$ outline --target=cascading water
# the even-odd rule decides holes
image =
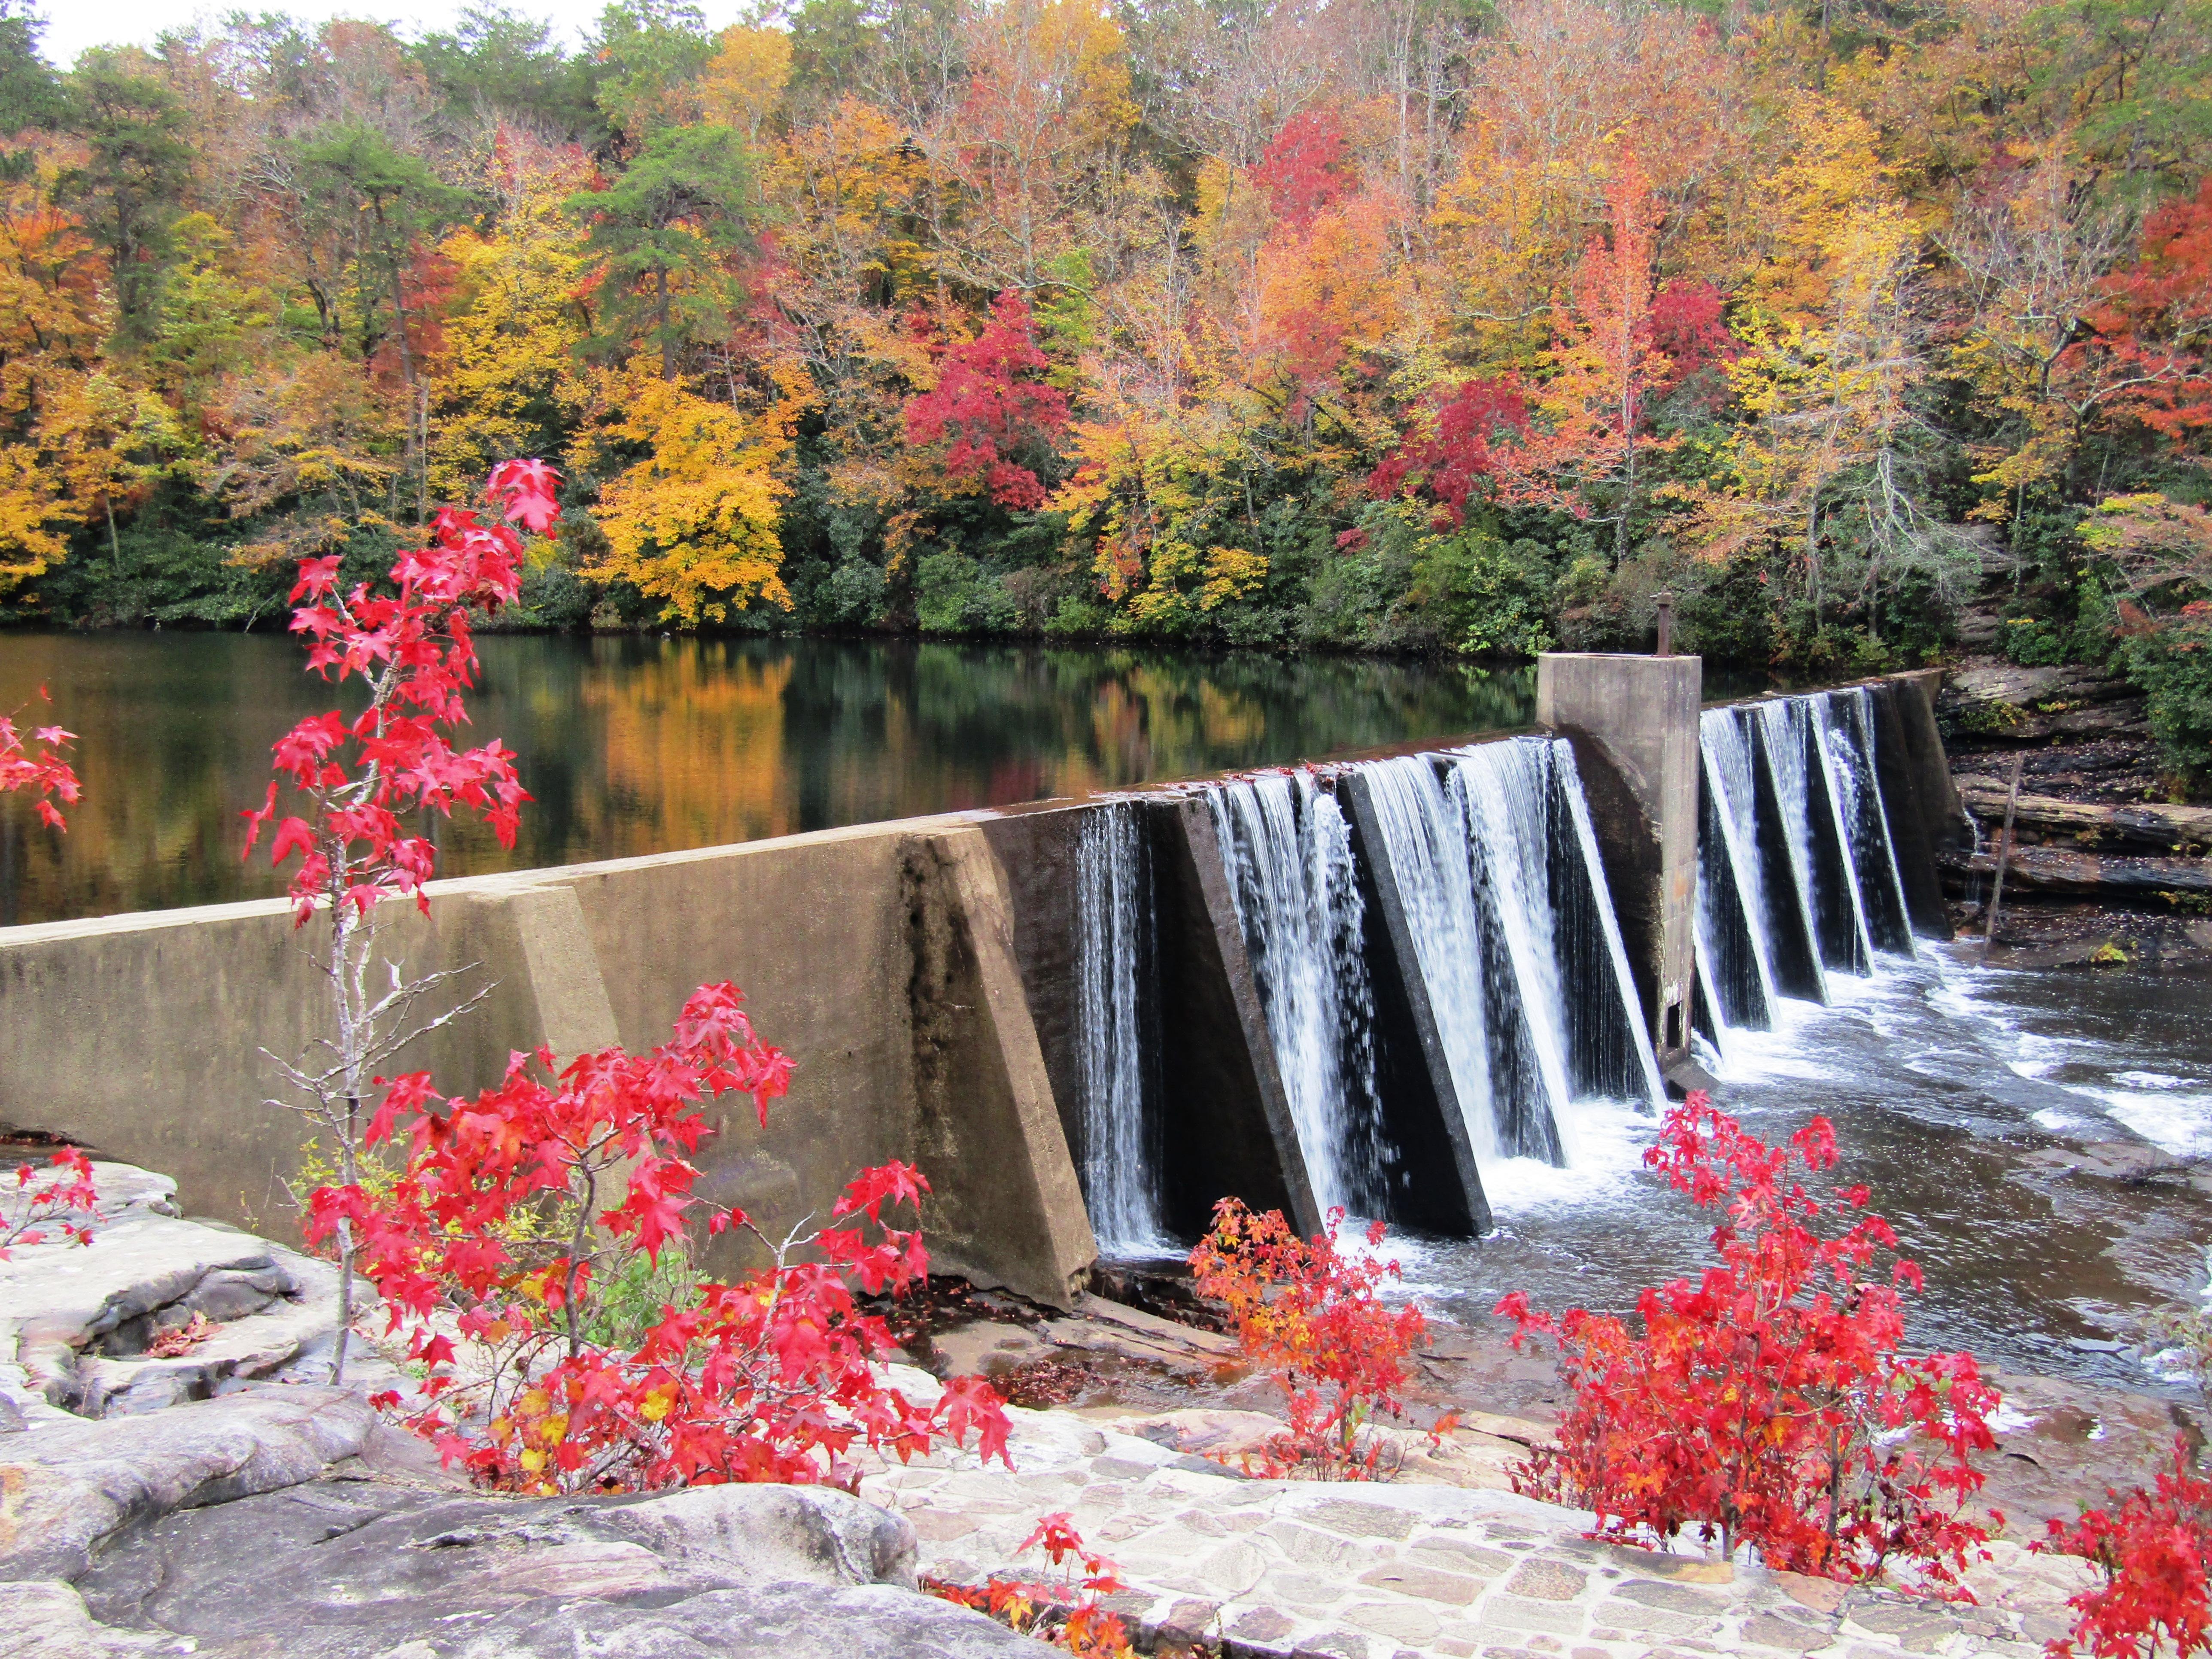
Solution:
[[[1430,757],[1401,757],[1359,768],[1374,813],[1382,854],[1390,860],[1415,961],[1408,966],[1420,975],[1478,1167],[1522,1152],[1520,1126],[1510,1111],[1501,1115],[1493,1081],[1483,946],[1462,811],[1447,795]]]
[[[1870,956],[1842,826],[1835,811],[1814,699],[1791,696],[1752,705],[1755,740],[1774,787],[1789,865],[1795,879],[1798,901],[1821,969],[1856,974],[1869,971]]]
[[[1516,1156],[1565,1163],[1571,1102],[1599,1095],[1656,1103],[1664,1094],[1603,876],[1571,746],[1559,739],[1522,738],[1474,746],[1446,756],[1397,758],[1358,768],[1395,879],[1414,957],[1478,1164]]]
[[[1539,738],[1510,740],[1471,748],[1452,762],[1446,787],[1462,817],[1483,945],[1485,989],[1493,1016],[1488,1022],[1493,1115],[1510,1127],[1504,1143],[1552,1162],[1564,1162],[1557,1132],[1572,1094],[1567,1073],[1565,1021],[1551,902],[1552,787],[1549,741]]]
[[[1911,957],[1915,951],[1904,884],[1889,830],[1875,761],[1873,691],[1861,685],[1832,692],[1820,700],[1821,734],[1827,755],[1838,812],[1842,821],[1863,925],[1874,947]]]
[[[1212,787],[1206,792],[1288,1102],[1316,1204],[1371,1216],[1382,1212],[1386,1154],[1375,1089],[1372,997],[1362,943],[1364,909],[1352,861],[1348,826],[1334,796],[1318,787],[1310,774],[1270,774]]]
[[[1091,1220],[1102,1250],[1131,1255],[1170,1247],[1162,1219],[1160,1126],[1150,1104],[1158,1099],[1157,1043],[1145,1040],[1146,1001],[1158,981],[1152,881],[1142,821],[1133,803],[1108,802],[1084,814],[1077,840],[1077,924],[1083,1139],[1081,1173]]]
[[[1872,974],[1876,949],[1909,956],[1915,951],[1905,887],[1890,833],[1876,759],[1875,696],[1870,688],[1855,687],[1706,711],[1699,722],[1705,783],[1697,916],[1701,984],[1720,1030],[1770,1027],[1777,995],[1827,1001],[1829,973]]]
[[[1701,981],[1720,1024],[1737,1029],[1771,1030],[1777,987],[1768,953],[1769,921],[1758,866],[1754,757],[1745,729],[1732,709],[1707,709],[1699,719],[1702,779],[1696,947]]]
[[[1572,830],[1571,854],[1555,861],[1553,893],[1565,986],[1592,986],[1591,994],[1567,996],[1566,1007],[1573,1033],[1571,1079],[1578,1097],[1589,1092],[1623,1099],[1640,1096],[1656,1111],[1666,1103],[1666,1089],[1649,1031],[1640,1014],[1638,992],[1602,866],[1601,853],[1571,743],[1553,741],[1554,804],[1564,802]],[[1603,975],[1586,965],[1601,950],[1614,995],[1605,994]]]

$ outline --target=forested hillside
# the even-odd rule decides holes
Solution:
[[[567,474],[560,541],[536,547],[523,620],[546,626],[893,629],[1504,653],[1643,645],[1661,589],[1677,594],[1684,641],[1717,659],[1829,672],[1906,664],[1942,647],[1956,605],[1994,592],[2016,660],[2123,659],[2212,744],[2212,536],[2203,506],[2212,404],[2212,6],[2204,0],[1838,0],[1778,9],[1623,1],[824,0],[716,34],[684,5],[620,0],[577,52],[504,9],[418,40],[365,21],[306,28],[272,16],[46,68],[35,15],[0,0],[0,611],[18,620],[270,625],[301,555],[349,550],[364,567],[507,455],[544,456]]]

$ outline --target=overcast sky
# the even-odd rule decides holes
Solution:
[[[336,16],[367,17],[398,24],[408,34],[450,27],[465,7],[465,0],[228,0],[211,4],[206,0],[43,0],[40,9],[47,25],[41,43],[47,60],[66,69],[86,47],[106,45],[151,45],[157,34],[198,21],[210,24],[234,9],[284,11],[304,20],[320,21]],[[515,9],[553,23],[572,46],[598,16],[605,0],[525,0]],[[701,7],[710,26],[720,28],[737,20],[740,0],[702,0]]]

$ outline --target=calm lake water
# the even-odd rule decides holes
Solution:
[[[1355,658],[878,641],[507,636],[482,640],[483,687],[471,702],[475,738],[507,742],[533,796],[512,854],[473,826],[442,826],[441,874],[457,875],[677,850],[953,810],[1003,805],[1527,724],[1534,705],[1531,672]],[[265,860],[241,866],[240,815],[265,793],[271,743],[296,720],[343,701],[303,672],[301,648],[286,635],[223,634],[0,635],[0,710],[79,733],[71,756],[88,792],[64,837],[43,829],[21,799],[0,796],[0,926],[228,901],[281,891]]]

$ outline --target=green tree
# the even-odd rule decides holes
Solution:
[[[466,193],[444,184],[422,158],[403,153],[374,129],[348,122],[325,129],[300,146],[301,174],[314,213],[350,240],[348,257],[362,356],[369,358],[389,337],[395,345],[404,382],[412,388],[416,379],[416,360],[410,333],[405,278],[419,252],[461,216],[470,203]]]
[[[46,23],[27,0],[0,0],[0,137],[29,130],[49,130],[58,123],[66,106],[60,78],[40,55],[39,44]],[[24,176],[30,157],[0,152],[0,178]]]
[[[693,342],[703,334],[727,332],[733,295],[728,262],[753,246],[751,167],[740,135],[727,126],[696,126],[656,132],[635,161],[608,188],[572,196],[569,211],[592,223],[586,252],[600,264],[603,328],[592,348],[623,358],[639,343],[659,348],[663,380],[675,380]]]
[[[693,84],[717,50],[717,39],[707,27],[701,10],[687,0],[614,0],[603,11],[598,35],[589,52],[600,70],[595,95],[600,110],[621,137],[624,149],[635,152],[665,127],[697,121],[699,114]]]
[[[586,57],[569,58],[555,40],[549,23],[521,15],[499,0],[486,0],[465,9],[454,30],[428,34],[411,52],[457,118],[494,114],[536,130],[547,137],[595,147],[604,142],[607,132],[594,98],[601,67]]]
[[[67,80],[65,125],[86,147],[83,161],[57,177],[56,195],[76,210],[109,258],[117,309],[115,339],[127,347],[144,343],[151,332],[172,249],[171,230],[181,212],[181,196],[190,179],[192,155],[186,112],[158,82],[128,71],[117,54],[103,50],[88,53]]]

